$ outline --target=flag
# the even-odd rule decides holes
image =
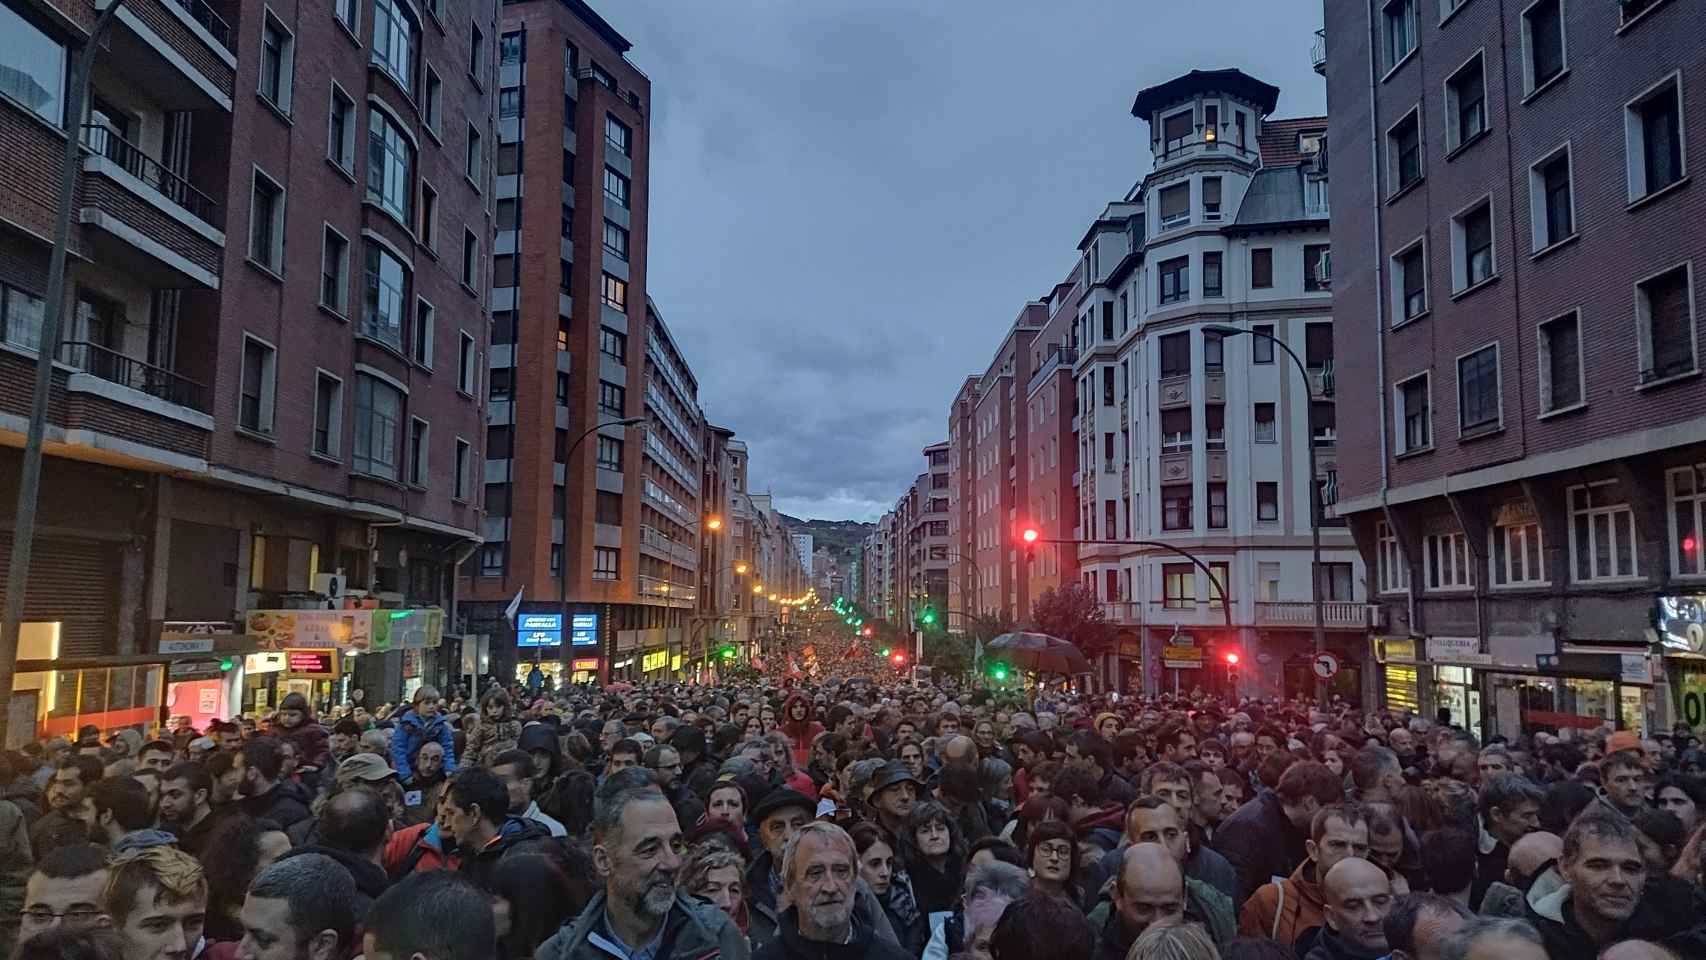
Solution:
[[[525,587],[521,587],[513,599],[506,607],[504,611],[507,620],[513,629],[516,625],[516,618],[520,608]]]

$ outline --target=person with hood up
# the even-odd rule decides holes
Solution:
[[[546,722],[533,722],[523,726],[515,749],[527,752],[531,756],[534,781],[531,794],[538,809],[562,825],[564,829],[578,836],[590,825],[592,816],[592,798],[597,786],[595,777],[581,766],[572,762],[566,764],[561,751],[561,739],[554,724]]]
[[[498,755],[508,750],[517,749],[519,738],[523,728],[522,721],[516,716],[509,694],[500,687],[494,687],[481,697],[478,724],[468,736],[466,755],[479,765],[490,769]]]
[[[277,711],[274,735],[278,740],[294,745],[299,759],[297,773],[312,782],[318,782],[320,772],[326,770],[331,763],[329,733],[314,717],[305,696],[298,692],[291,692],[281,700]]]
[[[390,746],[391,763],[404,783],[413,778],[413,759],[422,744],[430,740],[438,743],[444,748],[445,760],[444,769],[447,775],[455,774],[457,767],[453,731],[439,714],[441,699],[438,689],[424,684],[415,691],[411,704],[396,720]]]
[[[812,701],[802,693],[796,692],[789,695],[784,702],[781,721],[779,728],[788,741],[794,768],[803,769],[809,765],[812,746],[817,736],[825,731],[824,725],[811,719]]]

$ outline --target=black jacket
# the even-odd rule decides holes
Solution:
[[[390,884],[390,880],[384,869],[378,864],[349,851],[321,845],[308,845],[290,851],[281,856],[280,860],[312,853],[329,857],[345,867],[355,882],[356,896],[353,903],[357,925],[361,925],[374,900],[383,894]]]
[[[240,800],[242,811],[252,818],[259,820],[269,820],[277,824],[280,830],[285,830],[312,815],[309,806],[310,798],[301,786],[291,781],[280,781],[265,793]]]
[[[1362,951],[1343,941],[1337,933],[1324,926],[1315,929],[1314,945],[1304,956],[1304,960],[1379,960],[1389,953],[1384,949],[1374,952]]]
[[[1691,895],[1686,884],[1665,876],[1648,877],[1648,883],[1632,915],[1614,935],[1601,943],[1596,943],[1575,919],[1572,888],[1566,884],[1543,896],[1530,896],[1526,901],[1526,919],[1539,931],[1551,960],[1594,960],[1605,946],[1626,939],[1640,939],[1663,942],[1684,932],[1693,918],[1689,901]]]
[[[1273,877],[1287,877],[1306,857],[1304,845],[1307,833],[1294,827],[1285,815],[1278,796],[1272,791],[1264,789],[1225,820],[1215,832],[1214,847],[1237,871],[1240,903]]]
[[[804,939],[799,930],[797,910],[791,907],[779,916],[776,936],[753,952],[753,960],[916,960],[909,953],[890,941],[875,936],[869,925],[853,924],[848,943],[829,943]]]

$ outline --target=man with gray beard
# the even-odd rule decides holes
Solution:
[[[777,935],[753,953],[754,960],[910,960],[912,955],[891,941],[879,936],[869,918],[856,910],[859,869],[855,843],[839,826],[816,820],[796,831],[786,844],[782,863],[783,887]]]
[[[719,908],[676,891],[675,880],[684,856],[683,834],[673,809],[654,784],[624,788],[604,799],[592,822],[594,865],[606,884],[577,916],[539,947],[535,960],[671,960],[677,958],[748,960],[749,948],[737,925]]]

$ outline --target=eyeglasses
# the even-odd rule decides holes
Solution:
[[[74,907],[64,912],[55,912],[49,909],[39,907],[20,911],[20,917],[26,922],[37,925],[47,925],[59,920],[63,920],[74,925],[92,924],[101,914],[97,907]]]
[[[1039,845],[1037,849],[1040,854],[1047,858],[1070,859],[1072,852],[1071,846],[1063,843]]]

